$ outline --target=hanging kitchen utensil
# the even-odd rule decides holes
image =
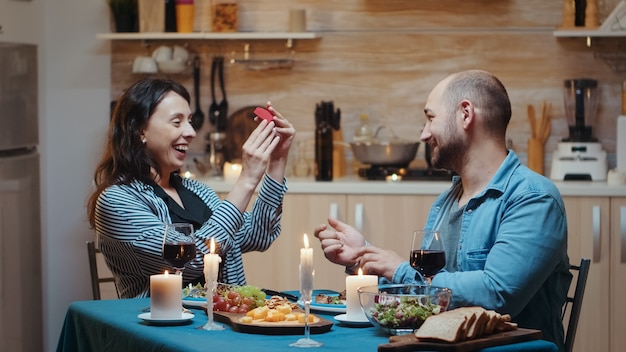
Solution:
[[[222,101],[219,106],[220,108],[220,116],[221,118],[217,126],[218,131],[226,131],[226,124],[228,117],[228,100],[226,100],[226,89],[224,86],[224,57],[220,57],[218,69],[220,81],[220,88],[222,91]]]
[[[218,59],[218,57],[214,57],[212,61],[211,73],[210,77],[211,91],[212,101],[209,107],[208,114],[209,112],[209,119],[212,125],[216,125],[216,118],[219,113],[219,106],[215,94],[215,81]]]
[[[224,132],[226,129],[226,125],[228,114],[228,104],[225,90],[223,69],[224,63],[224,58],[220,56],[217,56],[213,58],[211,74],[211,84],[212,102],[209,108],[209,118],[211,122],[216,128],[218,132]],[[222,96],[222,100],[218,104],[215,92],[215,83],[216,75],[219,82]]]
[[[196,109],[191,118],[191,124],[195,131],[199,130],[203,126],[204,116],[200,106],[199,90],[200,70],[200,58],[195,56],[193,63],[193,77],[194,91],[195,105]]]

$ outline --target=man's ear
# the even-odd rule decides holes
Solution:
[[[474,105],[468,100],[463,100],[460,104],[460,111],[462,115],[463,121],[463,127],[466,129],[471,125],[474,123],[475,116]]]

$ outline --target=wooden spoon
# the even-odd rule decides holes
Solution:
[[[536,128],[536,117],[534,108],[532,104],[527,105],[527,117],[530,123],[531,138],[534,139],[537,137]]]

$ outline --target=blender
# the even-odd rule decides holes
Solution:
[[[598,81],[590,79],[569,79],[564,81],[564,104],[569,127],[569,137],[563,139],[558,144],[557,150],[553,155],[551,175],[552,180],[580,180],[601,181],[607,179],[607,161],[606,152],[602,150],[602,146],[592,134],[592,129],[596,116],[598,101]]]

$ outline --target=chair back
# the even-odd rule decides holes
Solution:
[[[562,319],[564,319],[569,306],[569,320],[567,323],[567,328],[565,336],[565,351],[570,352],[573,350],[573,346],[581,310],[591,260],[586,258],[582,258],[579,266],[577,265],[570,264],[570,271],[574,272],[578,272],[577,279],[571,283],[575,283],[575,287],[573,296],[568,295],[562,313]]]
[[[119,298],[119,294],[116,287],[114,278],[110,271],[105,266],[101,264],[102,260],[100,251],[96,247],[94,241],[86,241],[87,249],[90,272],[92,293],[94,300],[100,300],[102,295],[101,286],[103,284],[108,284],[109,288],[111,285],[115,291],[115,295]],[[111,299],[115,297],[107,297]],[[109,296],[114,296],[110,294]]]

